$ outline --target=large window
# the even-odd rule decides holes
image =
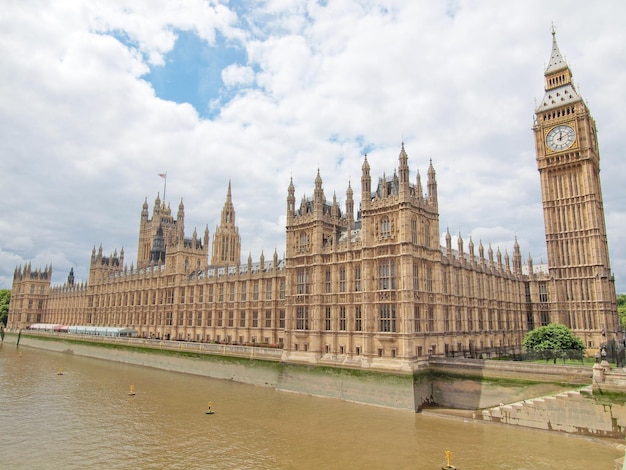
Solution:
[[[339,309],[339,330],[344,331],[346,330],[346,307],[342,305]]]
[[[379,267],[379,290],[386,290],[395,289],[395,264],[394,260],[387,259],[380,262]]]
[[[430,230],[430,226],[429,222],[425,222],[424,225],[424,244],[426,247],[430,247],[431,243]]]
[[[428,331],[433,332],[435,331],[434,306],[429,306],[428,309]]]
[[[331,293],[332,291],[332,277],[331,270],[327,268],[325,275],[325,292],[327,293]]]
[[[299,252],[303,252],[307,250],[308,242],[308,237],[305,231],[300,233],[299,242]]]
[[[539,299],[541,303],[547,303],[548,301],[548,295],[547,286],[546,282],[540,282],[539,285]]]
[[[272,280],[267,280],[266,283],[266,288],[265,299],[267,300],[271,300],[272,298]]]
[[[362,331],[362,313],[361,306],[355,306],[355,331]]]
[[[355,291],[357,292],[361,291],[361,268],[360,266],[356,266],[355,269]]]
[[[433,290],[432,268],[431,266],[427,266],[426,271],[426,289],[428,292],[432,292]]]
[[[339,291],[342,292],[346,292],[346,271],[345,267],[341,267],[339,273]]]
[[[384,332],[396,332],[396,315],[395,304],[381,304],[379,308],[379,331]]]
[[[381,235],[384,239],[390,236],[391,232],[391,225],[389,217],[385,216],[383,216],[380,223]]]
[[[296,308],[296,330],[309,330],[309,314],[308,307],[304,306],[301,306]]]
[[[325,329],[326,331],[330,331],[331,329],[331,308],[330,306],[326,306],[325,309]]]
[[[299,270],[297,273],[297,294],[300,295],[309,294],[309,290],[310,276],[308,270]]]
[[[416,305],[414,305],[414,332],[416,333],[420,333],[422,329],[421,322],[421,313],[420,306]]]

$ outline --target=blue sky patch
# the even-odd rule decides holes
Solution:
[[[212,101],[217,100],[221,103],[228,101],[236,91],[225,89],[221,76],[222,70],[229,65],[236,63],[245,64],[246,58],[245,51],[227,42],[223,36],[217,34],[215,46],[210,45],[193,32],[189,31],[176,31],[178,38],[173,49],[165,57],[165,66],[151,66],[150,73],[144,77],[153,87],[157,96],[162,99],[182,103],[189,103],[196,109],[201,117],[210,118],[219,113],[219,107],[209,107]]]

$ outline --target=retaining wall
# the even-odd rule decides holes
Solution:
[[[279,390],[333,398],[360,403],[416,411],[429,404],[458,409],[474,410],[473,419],[570,433],[625,438],[626,408],[623,403],[611,402],[605,395],[602,402],[590,392],[585,397],[577,392],[562,393],[564,389],[572,390],[591,383],[592,368],[567,366],[474,360],[433,358],[428,362],[416,362],[413,373],[396,373],[280,362],[280,350],[257,348],[224,348],[220,345],[198,345],[165,341],[142,345],[99,339],[100,344],[80,339],[21,335],[20,346],[30,347],[186,373],[268,387]],[[16,343],[17,335],[7,335],[4,343]]]

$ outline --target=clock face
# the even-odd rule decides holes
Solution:
[[[548,147],[552,150],[557,151],[564,150],[568,148],[574,143],[576,135],[575,130],[571,127],[567,125],[559,125],[550,130],[546,137],[546,143]]]

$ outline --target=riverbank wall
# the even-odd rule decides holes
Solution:
[[[280,391],[300,393],[372,405],[415,411],[415,403],[431,400],[428,384],[414,385],[412,375],[402,374],[390,374],[367,370],[342,369],[281,362],[282,350],[278,349],[198,343],[136,339],[87,337],[73,338],[51,334],[20,334],[18,347],[28,347],[148,367],[273,388]],[[4,344],[17,344],[18,335],[6,334]]]
[[[416,412],[426,408],[432,411],[443,408],[470,411],[462,416],[483,421],[600,437],[626,438],[626,409],[623,403],[607,403],[607,396],[601,401],[591,393],[570,392],[591,385],[592,368],[588,367],[564,366],[548,364],[531,364],[520,362],[438,358],[416,362],[412,373],[398,373],[282,362],[282,351],[278,349],[199,343],[137,339],[74,337],[49,334],[21,334],[18,347],[35,348],[185,373],[267,387],[282,391],[299,393]],[[17,334],[7,334],[4,341],[5,345],[17,343]]]

